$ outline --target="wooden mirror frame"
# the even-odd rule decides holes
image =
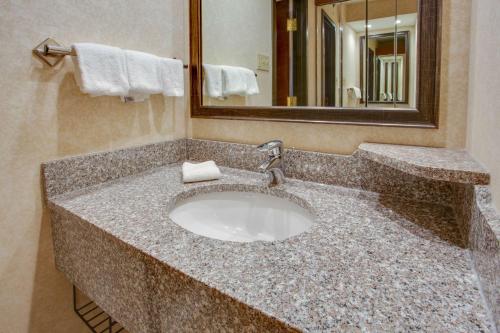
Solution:
[[[202,102],[202,29],[201,0],[190,0],[190,56],[191,118],[199,118],[252,120],[291,122],[346,124],[386,126],[432,128],[438,128],[439,89],[440,85],[441,26],[442,0],[419,0],[418,25],[417,75],[416,108],[360,108],[316,107],[293,107],[271,106],[260,107],[252,106],[204,106]]]

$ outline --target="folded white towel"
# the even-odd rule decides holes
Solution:
[[[124,96],[128,94],[129,90],[129,84],[126,65],[126,60],[124,51],[118,48],[104,45],[89,43],[77,43],[72,46],[76,52],[76,57],[72,57],[75,64],[75,78],[82,92],[87,93],[93,96]]]
[[[182,166],[182,174],[184,183],[196,182],[219,179],[221,176],[220,170],[217,166],[214,161],[209,161],[201,163],[193,164],[195,163],[184,162]]]
[[[203,65],[204,73],[204,90],[206,95],[213,98],[223,98],[223,87],[222,70],[222,66],[206,64]]]
[[[356,87],[352,87],[348,89],[351,91],[351,96],[355,99],[360,99],[362,98],[362,94],[360,88]]]
[[[128,95],[136,101],[142,101],[149,97],[149,95],[162,93],[163,89],[162,84],[161,74],[159,70],[159,58],[154,55],[137,51],[125,50],[127,71],[130,88]]]
[[[257,79],[255,72],[251,71],[250,75],[249,77],[247,73],[247,95],[258,95],[260,92]]]
[[[158,63],[162,85],[161,85],[163,96],[184,96],[184,66],[182,61],[177,59],[160,58]]]
[[[126,50],[126,56],[128,75],[130,86],[129,96],[135,101],[143,101],[153,94],[162,94],[165,96],[184,96],[184,81],[183,64],[181,60],[163,58],[150,54],[136,51]]]
[[[259,93],[259,89],[255,74],[252,70],[242,67],[226,66],[222,66],[223,88],[223,95],[226,96],[236,95],[243,96],[247,96],[254,95]]]

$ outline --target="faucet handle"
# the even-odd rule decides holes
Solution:
[[[281,140],[273,140],[262,144],[257,147],[257,150],[261,152],[269,152],[270,154],[277,155],[282,155],[283,143]]]

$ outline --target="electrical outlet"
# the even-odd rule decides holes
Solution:
[[[258,59],[258,64],[257,69],[263,71],[270,71],[270,57],[265,55],[259,54],[257,55]]]

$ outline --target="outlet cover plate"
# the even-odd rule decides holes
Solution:
[[[258,60],[258,64],[257,69],[261,71],[270,71],[270,57],[265,55],[259,54],[257,56]]]

